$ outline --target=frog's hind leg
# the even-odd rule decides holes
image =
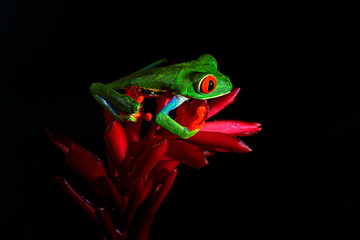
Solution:
[[[103,84],[99,83],[93,83],[90,87],[90,91],[94,97],[116,120],[121,121],[131,121],[136,122],[139,115],[140,105],[141,101],[139,102],[132,98],[126,95],[119,93],[113,89],[108,87]]]

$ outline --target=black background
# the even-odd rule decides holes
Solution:
[[[179,62],[194,59],[206,52],[218,58],[219,70],[230,77],[235,87],[242,87],[236,101],[217,117],[230,118],[263,123],[263,131],[257,135],[242,139],[253,149],[252,153],[244,154],[220,153],[208,158],[210,164],[199,171],[180,165],[178,176],[171,190],[156,215],[150,234],[150,239],[236,239],[246,235],[288,238],[307,234],[313,229],[322,235],[336,232],[346,227],[347,233],[359,224],[360,202],[360,169],[358,149],[359,113],[356,82],[359,78],[353,71],[358,64],[358,49],[352,24],[353,14],[335,6],[286,6],[204,5],[195,6],[177,3],[171,6],[147,6],[139,2],[132,6],[121,2],[33,1],[4,1],[0,2],[1,84],[1,162],[0,229],[3,234],[11,234],[11,239],[98,239],[96,224],[65,196],[54,180],[53,175],[72,177],[72,172],[65,166],[63,154],[51,144],[46,135],[45,129],[73,137],[94,153],[104,158],[103,141],[104,126],[101,108],[87,91],[92,82],[109,82],[131,73],[161,58],[175,59]]]

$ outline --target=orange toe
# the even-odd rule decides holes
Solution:
[[[136,101],[141,104],[143,102],[144,98],[144,96],[139,96]]]
[[[144,114],[144,119],[147,121],[151,121],[152,117],[152,114],[151,113],[148,113]]]

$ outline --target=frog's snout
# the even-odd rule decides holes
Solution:
[[[99,83],[92,83],[89,89],[92,95],[93,95],[97,94],[99,90],[103,87],[103,84]]]

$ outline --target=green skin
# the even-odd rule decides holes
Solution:
[[[168,113],[190,98],[203,100],[218,97],[229,93],[232,89],[232,85],[228,77],[218,71],[216,59],[209,54],[205,54],[200,56],[197,60],[190,61],[158,68],[158,66],[167,62],[167,60],[163,59],[148,66],[128,76],[107,84],[93,83],[90,88],[91,93],[97,101],[119,121],[137,121],[131,114],[139,113],[140,107],[140,103],[126,95],[118,93],[119,90],[128,88],[132,86],[137,88],[149,90],[157,92],[171,92],[176,96],[155,116],[155,122],[172,133],[182,138],[188,138],[196,134],[200,129],[189,131],[186,127],[182,126],[169,117]],[[217,83],[215,89],[209,93],[203,93],[200,86],[202,79],[208,75],[213,75],[216,79]],[[128,115],[119,115],[118,112],[122,112]]]

